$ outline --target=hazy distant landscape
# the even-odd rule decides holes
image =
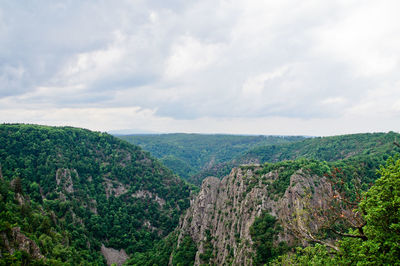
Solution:
[[[353,264],[354,254],[364,257],[364,262],[395,263],[400,257],[384,255],[383,251],[397,254],[396,242],[399,236],[395,230],[398,207],[396,203],[400,173],[397,140],[400,135],[396,132],[308,138],[300,137],[179,134],[114,136],[104,133],[69,127],[54,127],[18,124],[4,124],[0,126],[1,232],[1,262],[6,265],[16,264],[101,264],[154,265],[245,264],[258,265],[267,263],[272,265],[314,263],[334,264],[339,263]],[[373,253],[364,251],[364,245],[374,245],[380,247]],[[139,144],[142,148],[126,141]]]
[[[350,1],[248,0],[178,1],[174,0],[114,1],[13,1],[0,1],[0,265],[102,265],[179,266],[230,265],[238,266],[279,265],[400,265],[400,16],[400,1],[354,0]]]

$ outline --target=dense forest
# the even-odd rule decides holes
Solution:
[[[253,223],[250,229],[253,251],[252,264],[257,265],[357,265],[357,256],[361,256],[361,264],[366,265],[371,263],[384,264],[398,264],[400,251],[395,244],[400,234],[396,229],[400,219],[399,212],[398,195],[400,188],[394,180],[400,179],[399,160],[390,157],[397,158],[400,150],[394,143],[399,134],[391,133],[361,134],[309,139],[291,144],[283,144],[283,149],[297,149],[300,158],[293,156],[294,160],[286,160],[282,157],[278,157],[277,162],[264,163],[260,165],[245,164],[240,166],[243,170],[250,169],[257,169],[254,176],[246,180],[242,198],[254,189],[266,188],[266,195],[274,201],[279,201],[289,189],[293,176],[299,173],[313,178],[310,194],[311,199],[315,188],[323,178],[334,193],[331,198],[324,194],[318,201],[323,201],[326,207],[322,209],[307,207],[308,196],[304,198],[301,209],[297,209],[302,215],[275,218],[265,210]],[[171,257],[183,265],[193,265],[200,246],[202,250],[198,258],[200,264],[209,265],[215,264],[217,239],[219,229],[212,234],[209,228],[204,240],[195,243],[190,233],[183,238],[180,252],[172,249],[169,241],[177,240],[177,231],[153,249],[131,258],[130,263],[136,265],[153,265],[160,261],[167,262]],[[278,234],[283,231],[280,223],[285,224],[286,230],[292,230],[291,234],[297,240],[293,242],[278,241]],[[241,244],[250,240],[246,239],[237,239],[238,247],[228,246],[225,250],[233,259]],[[374,194],[377,189],[381,194],[369,209],[365,209],[367,198]],[[377,224],[368,216],[377,210],[385,222]],[[264,179],[272,173],[276,173],[278,177],[270,181]],[[287,225],[294,221],[301,224],[305,227],[291,227]],[[226,221],[226,215],[223,223],[230,225],[239,222],[234,219]],[[236,196],[232,195],[224,200],[227,206],[232,206],[230,200]],[[319,153],[324,144],[319,143],[322,139],[329,149]],[[388,244],[384,240],[389,234],[393,234]],[[388,183],[385,179],[392,179],[393,187]],[[223,207],[214,216],[225,212]],[[327,160],[308,159],[303,157],[316,158],[323,158]],[[242,219],[239,212],[236,216],[238,220]],[[313,231],[318,223],[320,223],[317,231]],[[177,256],[183,252],[189,256]],[[231,259],[223,263],[232,263]],[[380,252],[389,254],[381,256]],[[309,243],[305,249],[304,243]],[[235,238],[240,235],[237,231]],[[232,190],[239,189],[232,186]],[[372,225],[375,231],[371,231]]]
[[[133,144],[141,146],[145,150],[149,152],[177,174],[188,181],[197,185],[201,185],[201,180],[197,175],[202,172],[228,162],[245,152],[253,148],[261,146],[277,145],[287,143],[303,140],[305,137],[297,136],[251,136],[229,135],[181,134],[165,134],[153,135],[122,135],[116,136]],[[230,164],[224,165],[224,167],[219,175],[221,177],[229,173],[232,168]]]
[[[386,163],[378,172],[379,177],[371,188],[367,191],[363,193],[356,203],[345,201],[355,194],[347,198],[345,196],[332,201],[331,209],[327,212],[336,220],[324,229],[337,233],[337,240],[331,243],[322,241],[319,239],[313,239],[308,247],[298,247],[291,252],[288,252],[270,261],[270,265],[399,265],[400,263],[400,185],[400,159],[389,158]],[[351,206],[352,215],[350,216],[343,214],[344,207],[338,207],[338,203],[348,207]],[[348,225],[347,231],[342,233],[337,231],[338,224],[343,226],[346,221]],[[341,212],[335,214],[335,209],[340,209]]]
[[[273,163],[288,160],[294,160],[298,158],[305,158],[331,162],[353,157],[364,158],[368,160],[375,155],[381,158],[379,162],[383,163],[382,157],[387,158],[388,155],[393,155],[396,153],[393,148],[393,142],[400,138],[400,134],[393,132],[387,133],[373,133],[355,134],[327,137],[314,137],[277,145],[261,145],[250,149],[238,155],[231,160],[217,164],[201,171],[192,178],[196,184],[208,176],[224,177],[233,168],[243,164],[264,163]]]
[[[54,127],[18,124],[2,124],[0,131],[0,265],[104,265],[108,262],[101,251],[105,247],[127,253],[125,265],[192,265],[196,259],[209,266],[216,257],[215,250],[217,231],[205,230],[200,242],[190,231],[179,231],[190,204],[210,187],[199,188],[186,182],[198,183],[211,173],[221,178],[235,166],[245,174],[236,180],[231,174],[231,183],[226,184],[225,198],[219,206],[230,210],[212,208],[217,218],[226,219],[218,225],[230,228],[240,220],[250,226],[248,235],[234,234],[232,245],[224,245],[228,260],[231,264],[239,248],[248,248],[252,258],[248,265],[338,265],[399,264],[400,174],[399,146],[393,145],[400,136],[396,133],[359,134],[319,138],[178,134],[117,137],[104,133],[69,127]],[[282,217],[278,207],[274,212],[261,206],[268,200],[265,206],[275,206],[292,191],[304,193],[304,184],[300,185],[293,182],[299,175],[304,177],[303,182],[308,182],[310,197],[300,196],[302,209],[294,216]],[[232,202],[242,203],[246,206],[244,212],[257,214],[255,219],[247,221],[235,214],[240,212]],[[313,200],[324,203],[326,208],[320,210],[306,206]],[[312,194],[322,185],[330,187],[328,193]],[[155,153],[150,153],[120,138],[125,138]],[[247,204],[253,192],[254,207]],[[239,188],[244,190],[234,197],[229,197],[230,193],[236,193]],[[294,221],[304,226],[298,227],[288,226]],[[164,166],[171,163],[173,171]],[[160,162],[151,156],[162,158]]]
[[[44,256],[47,263],[63,262],[68,264],[91,263],[97,265],[105,262],[99,251],[102,244],[117,249],[125,249],[128,254],[145,251],[153,246],[154,242],[165,236],[176,227],[180,215],[189,205],[190,187],[147,153],[139,148],[105,133],[67,127],[50,127],[30,125],[0,125],[1,203],[0,224],[1,236],[1,260],[6,264],[17,264],[39,260]],[[12,253],[22,236],[36,244],[41,253],[34,255],[27,250]]]

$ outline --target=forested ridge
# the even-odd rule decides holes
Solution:
[[[119,250],[124,249],[129,255],[126,265],[192,265],[196,259],[209,266],[217,257],[233,263],[237,255],[246,257],[245,265],[338,265],[399,264],[400,172],[398,133],[358,134],[319,138],[288,137],[208,136],[171,134],[167,137],[155,136],[154,141],[142,140],[154,148],[161,147],[157,156],[168,156],[169,147],[172,156],[183,156],[181,161],[194,159],[193,172],[186,172],[185,167],[177,166],[177,173],[194,173],[212,158],[215,163],[203,173],[225,173],[236,166],[229,176],[229,184],[214,178],[214,182],[223,184],[222,189],[205,185],[201,188],[223,196],[217,208],[209,204],[202,205],[207,198],[202,190],[196,195],[197,188],[183,180],[141,148],[105,133],[76,128],[17,124],[2,124],[0,130],[0,265],[103,265],[107,263],[100,250],[102,245]],[[186,217],[185,233],[179,229],[185,222],[183,215],[188,210],[190,198],[201,203],[193,217]],[[194,234],[200,226],[194,219],[204,220],[207,215],[217,229],[205,228],[200,238]],[[229,243],[223,243],[218,247],[224,255],[216,254],[217,239],[225,239]],[[239,223],[250,227],[247,234],[242,234],[244,229],[239,230]],[[254,253],[235,253],[246,249]],[[197,173],[198,180],[202,180],[202,173]],[[226,236],[214,235],[225,231]],[[201,213],[206,207],[210,212]]]
[[[70,127],[55,127],[15,124],[0,125],[1,198],[0,228],[2,237],[0,239],[2,263],[18,265],[23,262],[39,261],[42,255],[47,258],[43,263],[89,264],[87,263],[101,264],[106,263],[99,252],[101,244],[117,249],[125,249],[128,254],[149,249],[153,246],[154,242],[171,232],[177,224],[180,215],[189,205],[190,187],[179,178],[140,148],[118,139],[108,134]],[[28,250],[19,249],[16,231],[36,243],[41,253],[33,256]]]
[[[354,193],[350,194],[342,193],[331,199],[327,209],[321,214],[325,215],[319,218],[317,213],[313,219],[321,218],[326,224],[319,232],[315,232],[315,238],[303,237],[298,233],[299,238],[310,242],[308,247],[298,247],[274,259],[268,261],[270,265],[400,265],[400,259],[400,173],[400,159],[396,158],[389,158],[383,167],[382,165],[377,173],[379,177],[369,189],[361,194]],[[336,240],[332,241],[334,235]]]
[[[219,134],[215,135],[199,134],[159,134],[137,135],[124,135],[116,136],[129,142],[140,146],[145,150],[149,152],[177,174],[195,184],[200,186],[202,180],[199,180],[197,176],[201,172],[230,161],[250,149],[261,146],[270,145],[277,145],[299,141],[305,138],[301,136],[258,136],[230,135]],[[232,167],[227,165],[220,177],[229,173]]]
[[[324,137],[313,137],[287,143],[267,145],[261,145],[250,149],[236,156],[231,161],[222,162],[211,167],[203,170],[193,177],[193,180],[201,181],[208,176],[224,177],[234,167],[244,164],[250,164],[257,163],[262,164],[267,162],[272,163],[288,160],[294,160],[300,158],[314,159],[331,162],[358,157],[354,160],[378,160],[383,164],[385,158],[396,153],[394,150],[393,142],[400,138],[400,134],[392,132],[386,133],[370,133],[354,134]]]
[[[193,216],[185,217],[185,221],[180,223],[181,229],[154,249],[131,258],[130,263],[137,265],[152,265],[158,261],[166,262],[170,259],[182,265],[192,265],[196,262],[202,265],[214,265],[220,263],[240,265],[368,265],[372,263],[380,265],[398,265],[400,250],[397,244],[400,233],[397,229],[400,218],[398,196],[400,189],[397,185],[400,176],[398,154],[400,149],[396,144],[398,133],[361,134],[312,139],[291,144],[283,144],[282,150],[295,149],[299,152],[293,156],[294,160],[287,160],[278,156],[275,162],[241,165],[243,176],[239,178],[231,175],[230,179],[221,181],[221,185],[213,189],[210,182],[204,183],[199,195],[199,205],[194,205]],[[251,220],[242,221],[248,214],[264,208],[262,214],[255,219],[250,228],[251,241],[239,224],[245,224]],[[173,239],[180,244],[180,250],[174,250],[167,243]],[[222,197],[216,204],[206,200],[215,197],[215,192]],[[243,261],[236,258],[244,254],[249,257]],[[373,220],[379,215],[381,221]],[[175,234],[181,234],[181,241]],[[208,222],[203,224],[205,218]],[[221,243],[218,239],[226,241]]]

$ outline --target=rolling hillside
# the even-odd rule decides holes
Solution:
[[[298,136],[250,136],[228,135],[214,135],[192,134],[168,134],[150,135],[135,135],[117,136],[120,138],[137,145],[141,146],[144,150],[148,151],[154,156],[159,159],[168,167],[183,178],[198,185],[202,183],[197,181],[199,180],[192,178],[200,172],[212,168],[217,165],[230,161],[244,152],[252,148],[260,146],[273,145],[295,142],[304,139],[304,137]],[[224,173],[229,174],[230,168]]]
[[[331,162],[348,158],[370,157],[372,155],[376,155],[382,164],[389,155],[396,154],[399,148],[392,144],[395,141],[400,140],[400,134],[392,132],[386,133],[372,133],[354,134],[337,136],[308,138],[302,140],[289,143],[285,143],[276,145],[266,145],[258,146],[248,150],[237,156],[232,160],[215,165],[198,173],[191,179],[198,180],[193,183],[200,183],[205,178],[209,176],[215,176],[221,178],[234,167],[244,164],[262,164],[267,162],[271,163],[302,158],[312,159]]]
[[[64,263],[69,264],[106,264],[99,250],[112,248],[116,251],[123,249],[128,254],[149,249],[158,240],[165,236],[176,227],[180,215],[189,205],[190,187],[165,167],[140,148],[107,134],[76,128],[13,124],[0,126],[0,165],[1,169],[0,214],[0,236],[1,256],[0,260],[16,264],[43,260],[48,264]]]

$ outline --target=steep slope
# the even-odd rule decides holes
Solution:
[[[90,263],[101,264],[106,262],[100,254],[101,245],[118,250],[123,249],[129,254],[139,251],[144,251],[153,246],[154,242],[171,232],[178,223],[179,216],[189,205],[190,187],[140,148],[107,134],[69,127],[54,127],[15,124],[11,125],[0,125],[0,161],[2,176],[1,205],[0,221],[1,247],[9,247],[1,250],[1,258],[20,260],[17,240],[25,237],[39,248],[41,256],[24,252],[28,259],[39,259],[45,257],[48,264],[51,260],[73,264],[82,263],[86,264]]]
[[[329,164],[325,162],[304,159],[295,161],[287,161],[278,163],[234,168],[230,174],[221,180],[214,177],[205,178],[198,196],[191,202],[191,206],[187,211],[179,226],[178,249],[185,239],[191,238],[197,249],[193,263],[197,265],[223,265],[227,264],[238,265],[254,265],[258,254],[260,245],[266,245],[265,241],[257,244],[254,239],[259,235],[265,234],[266,230],[252,235],[252,231],[256,220],[271,217],[276,220],[277,225],[267,229],[270,233],[270,246],[267,250],[276,250],[275,255],[286,246],[299,245],[298,234],[304,233],[311,237],[313,232],[318,232],[324,225],[323,220],[315,219],[307,212],[327,209],[331,199],[338,195],[332,187],[332,182],[325,176],[338,167],[343,167],[343,173],[351,172],[351,179],[347,181],[350,186],[360,178],[362,183],[378,178],[375,172],[381,162],[379,159],[369,158],[370,165],[363,160],[348,160]],[[274,257],[274,251],[267,256]]]
[[[259,146],[288,143],[304,139],[304,137],[296,136],[250,136],[228,135],[181,134],[161,134],[159,135],[137,135],[117,136],[120,138],[137,145],[141,146],[144,150],[148,151],[154,156],[158,158],[168,167],[183,178],[187,179],[194,184],[200,185],[202,181],[192,177],[202,171],[231,160],[242,153],[252,148]],[[229,174],[230,168],[226,172],[221,173],[221,177]]]

